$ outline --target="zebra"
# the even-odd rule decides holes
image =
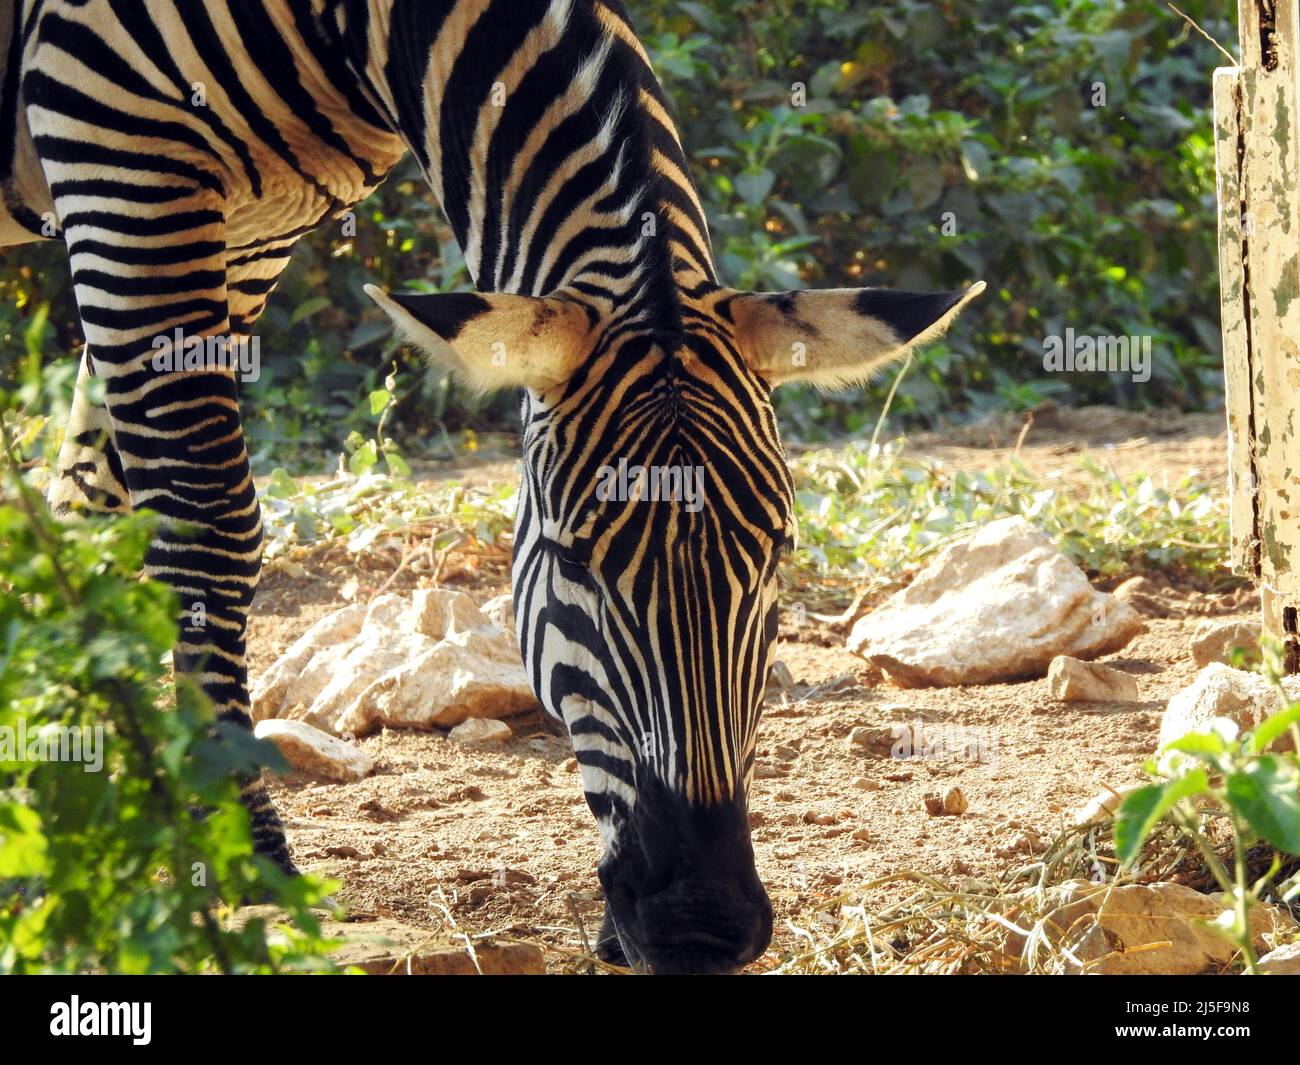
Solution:
[[[779,560],[794,546],[793,488],[770,397],[781,383],[850,386],[943,330],[982,284],[960,292],[914,293],[869,289],[744,293],[719,282],[700,199],[667,101],[621,2],[600,0],[0,0],[0,243],[63,239],[86,341],[70,421],[49,494],[54,511],[152,509],[162,518],[144,567],[177,590],[182,605],[175,668],[196,673],[222,719],[249,726],[244,630],[260,567],[262,524],[239,419],[237,375],[227,366],[184,368],[173,335],[234,342],[248,337],[299,237],[360,203],[410,151],[455,232],[477,292],[410,296],[367,288],[403,336],[474,388],[520,392],[523,458],[512,572],[518,641],[528,678],[544,710],[566,725],[605,851],[597,869],[606,904],[597,948],[603,957],[658,973],[728,972],[761,956],[771,940],[772,907],[756,870],[747,813],[760,711],[777,628]],[[282,825],[260,779],[243,784],[257,851],[294,873]],[[673,492],[644,492],[646,470],[698,472],[698,507]],[[631,490],[608,491],[612,469],[634,471]],[[105,404],[88,399],[94,378],[103,381]]]

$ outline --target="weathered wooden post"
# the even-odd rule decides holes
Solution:
[[[1215,70],[1213,82],[1218,186],[1220,275],[1229,449],[1233,570],[1254,580],[1261,590],[1264,627],[1284,641],[1287,673],[1300,672],[1300,637],[1297,633],[1297,609],[1300,605],[1300,373],[1300,203],[1297,197],[1297,161],[1300,156],[1299,88],[1297,58],[1298,0],[1239,0],[1240,66]]]

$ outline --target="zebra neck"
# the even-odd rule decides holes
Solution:
[[[711,282],[715,276],[704,217],[678,137],[648,59],[618,3],[593,0],[371,0],[365,69],[393,124],[414,152],[464,251],[469,272],[480,289],[542,295],[567,287],[616,307],[668,298],[678,280]]]

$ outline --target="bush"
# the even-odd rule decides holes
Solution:
[[[68,973],[269,972],[290,969],[330,969],[310,906],[323,899],[327,886],[311,878],[288,879],[268,860],[253,856],[248,817],[239,802],[235,775],[279,762],[274,748],[233,727],[216,725],[210,707],[192,683],[177,684],[175,705],[164,710],[165,658],[177,636],[177,603],[171,588],[137,578],[153,522],[148,515],[58,524],[6,461],[7,494],[0,496],[0,973]],[[293,924],[270,938],[264,920],[251,920],[239,931],[223,927],[221,907],[266,894],[287,911]],[[13,454],[7,427],[4,454]]]
[[[1031,407],[1044,399],[1200,409],[1217,405],[1221,393],[1210,72],[1223,58],[1160,0],[1050,0],[1011,6],[999,0],[898,0],[873,5],[847,0],[629,0],[629,9],[668,90],[702,191],[724,281],[749,288],[880,284],[909,288],[955,288],[981,277],[991,285],[950,336],[919,357],[900,390],[893,412],[908,423]],[[258,329],[268,353],[261,379],[246,388],[247,423],[256,469],[290,461],[367,429],[363,400],[398,363],[398,395],[392,425],[410,440],[441,440],[440,426],[483,430],[515,424],[512,397],[473,397],[395,347],[382,316],[360,292],[364,281],[442,290],[467,285],[461,254],[409,159],[356,213],[355,235],[330,224],[303,240]],[[0,351],[8,352],[48,304],[49,320],[34,343],[46,362],[72,350],[77,323],[60,248],[32,247],[9,253],[0,269]],[[1141,386],[1115,375],[1044,373],[1042,340],[1069,327],[1079,333],[1153,337],[1153,378]],[[879,409],[879,389],[832,398],[789,388],[778,395],[786,430],[803,439],[863,430]],[[1185,0],[1186,11],[1219,40],[1232,41],[1232,16],[1211,0]]]

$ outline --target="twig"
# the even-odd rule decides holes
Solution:
[[[1168,0],[1166,0],[1166,5],[1175,13],[1182,18],[1194,29],[1217,49],[1222,54],[1227,58],[1230,64],[1235,67],[1240,65],[1240,61],[1234,57],[1215,39],[1210,35],[1193,19]]]

